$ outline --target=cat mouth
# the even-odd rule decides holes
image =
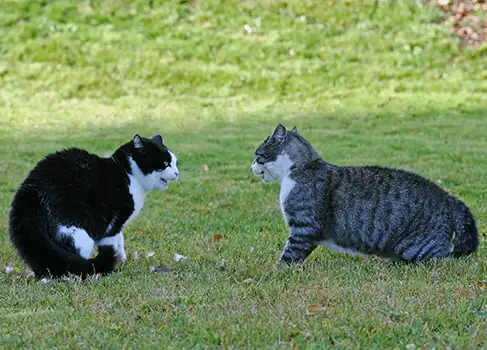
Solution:
[[[168,184],[168,180],[164,179],[165,178],[160,178],[161,182],[166,185]]]

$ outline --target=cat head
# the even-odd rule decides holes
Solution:
[[[299,143],[298,129],[295,127],[289,132],[284,125],[279,124],[271,135],[263,142],[257,148],[254,153],[254,160],[251,167],[255,175],[262,176],[265,182],[270,182],[277,179],[281,180],[285,177],[296,160],[296,143]]]
[[[130,161],[133,174],[146,191],[157,189],[164,190],[168,187],[168,181],[177,179],[179,175],[179,171],[177,167],[177,156],[164,145],[161,135],[155,135],[150,139],[142,137],[136,134],[130,144]]]

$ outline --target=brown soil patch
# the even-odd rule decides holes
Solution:
[[[451,27],[453,32],[460,36],[464,44],[474,46],[479,46],[487,42],[487,0],[430,0],[430,2],[440,9],[445,15],[445,23]]]

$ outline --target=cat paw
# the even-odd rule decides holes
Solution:
[[[118,261],[118,262],[123,263],[125,263],[127,261],[127,257],[126,256],[125,251],[120,251],[122,252],[118,252],[116,256]]]
[[[295,260],[287,258],[282,258],[277,261],[276,266],[281,267],[290,267],[299,266],[303,264],[304,262],[304,260]]]

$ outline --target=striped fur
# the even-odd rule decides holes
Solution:
[[[478,234],[474,218],[467,206],[460,200],[440,188],[432,182],[418,175],[406,171],[375,166],[355,167],[335,166],[324,161],[304,138],[298,134],[296,128],[290,131],[279,124],[274,133],[256,149],[252,168],[255,174],[263,176],[266,181],[276,179],[281,182],[281,207],[284,218],[291,231],[279,261],[285,263],[304,261],[313,250],[319,245],[350,254],[380,256],[388,259],[417,262],[433,258],[466,255],[474,252],[478,246]]]

